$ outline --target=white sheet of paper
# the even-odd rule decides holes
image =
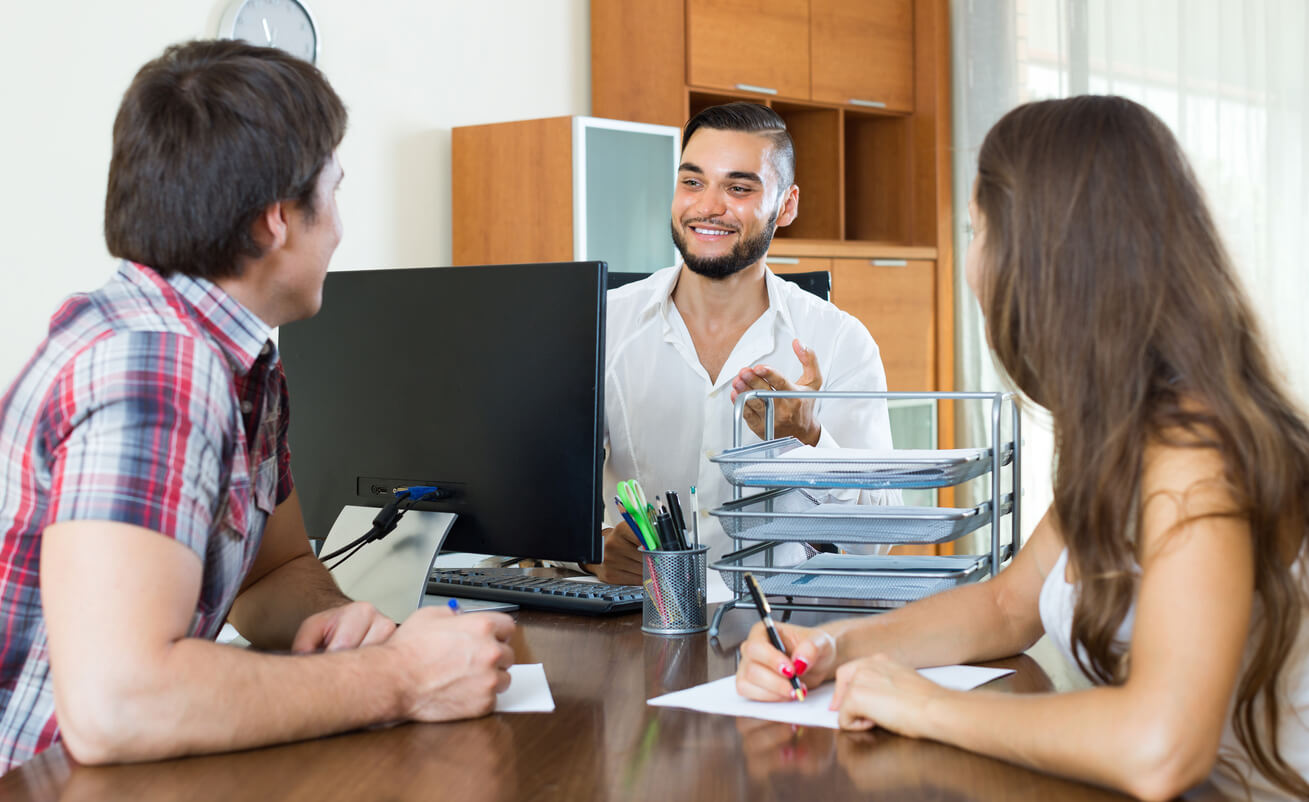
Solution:
[[[496,697],[495,712],[553,712],[555,705],[542,664],[536,664],[520,664],[511,666],[508,671],[512,677],[510,687]]]
[[[834,729],[839,728],[838,712],[827,709],[835,691],[835,683],[830,682],[812,690],[803,702],[770,703],[747,700],[735,691],[735,676],[730,676],[685,690],[667,694],[648,700],[648,705],[683,708],[722,715],[741,716],[807,726],[816,726]],[[969,690],[996,678],[1010,674],[1014,670],[968,666],[945,666],[918,670],[921,675],[948,688],[959,690]]]
[[[985,456],[987,449],[981,448],[951,449],[866,449],[844,448],[821,448],[803,445],[778,456],[779,459],[812,461],[835,460],[877,460],[894,462],[900,460],[925,460],[933,463],[937,463],[960,459],[966,460],[979,459]]]

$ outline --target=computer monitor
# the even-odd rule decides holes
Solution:
[[[323,538],[345,505],[381,507],[392,498],[390,488],[431,484],[454,492],[450,499],[420,504],[417,509],[454,512],[458,517],[445,544],[445,549],[517,557],[597,562],[601,560],[605,263],[588,262],[331,272],[326,279],[322,309],[315,317],[282,327],[279,343],[290,390],[292,468],[311,538]]]

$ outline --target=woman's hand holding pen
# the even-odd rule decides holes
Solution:
[[[603,582],[621,585],[641,585],[643,576],[642,571],[642,559],[639,552],[640,544],[636,535],[624,521],[611,529],[602,530],[604,541],[604,562],[599,564],[587,564],[583,567]]]
[[[763,622],[754,625],[748,637],[740,648],[741,661],[738,668],[736,685],[738,693],[750,699],[762,701],[789,701],[794,698],[791,676],[801,676],[806,687],[815,687],[834,676],[837,666],[837,652],[835,638],[825,630],[794,625],[778,622],[775,626],[791,657],[777,650],[770,642]]]
[[[814,351],[804,347],[797,338],[792,345],[802,367],[802,373],[793,384],[770,366],[761,364],[742,369],[732,383],[730,401],[734,404],[738,395],[752,389],[788,391],[817,390],[822,387],[823,380]],[[821,426],[814,414],[815,399],[774,399],[774,437],[794,436],[809,445],[816,445],[821,434]],[[745,405],[744,418],[747,424],[756,435],[762,438],[767,436],[765,425],[766,402],[762,400],[752,400]]]
[[[930,737],[927,727],[930,718],[923,713],[931,702],[950,693],[947,689],[925,678],[916,671],[880,654],[843,664],[836,672],[837,684],[831,707],[839,712],[839,726],[846,730],[868,730],[878,726],[909,737]]]

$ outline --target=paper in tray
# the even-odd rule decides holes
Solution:
[[[900,571],[954,573],[971,570],[984,557],[977,555],[866,555],[822,553],[808,559],[796,567],[811,571],[816,570],[830,570],[875,572]]]
[[[778,455],[776,459],[839,463],[856,461],[867,462],[881,462],[898,464],[909,463],[920,463],[931,465],[984,458],[990,451],[985,448],[950,449],[866,449],[844,448],[820,448],[806,445],[802,445]]]
[[[985,555],[929,556],[915,556],[820,554],[796,566],[807,573],[775,573],[761,582],[765,594],[795,597],[883,601],[898,604],[910,602],[978,579],[988,574]],[[827,571],[852,572],[839,574]],[[759,573],[768,569],[754,569]]]
[[[991,467],[990,448],[931,450],[912,450],[822,449],[780,440],[743,448],[729,450],[713,458],[731,483],[746,486],[785,486],[875,488],[937,487],[960,483],[986,472]]]
[[[842,544],[931,544],[953,540],[991,522],[990,501],[968,508],[881,505],[820,502],[811,490],[803,488],[783,488],[731,501],[711,511],[731,538],[759,541],[822,542]],[[1005,497],[1000,514],[1008,514],[1012,505],[1011,496]]]

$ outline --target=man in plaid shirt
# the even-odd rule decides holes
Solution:
[[[115,124],[105,215],[106,242],[122,264],[104,288],[70,298],[54,316],[47,336],[0,402],[0,773],[58,741],[80,762],[128,761],[251,747],[391,721],[449,719],[485,714],[509,681],[511,618],[496,614],[456,617],[444,609],[424,608],[397,627],[369,605],[345,598],[310,548],[290,470],[287,388],[271,329],[316,313],[328,264],[342,233],[334,195],[343,174],[335,153],[347,125],[343,104],[315,67],[273,48],[217,40],[174,46],[141,69],[124,97]],[[220,646],[212,640],[228,620],[259,650]]]

